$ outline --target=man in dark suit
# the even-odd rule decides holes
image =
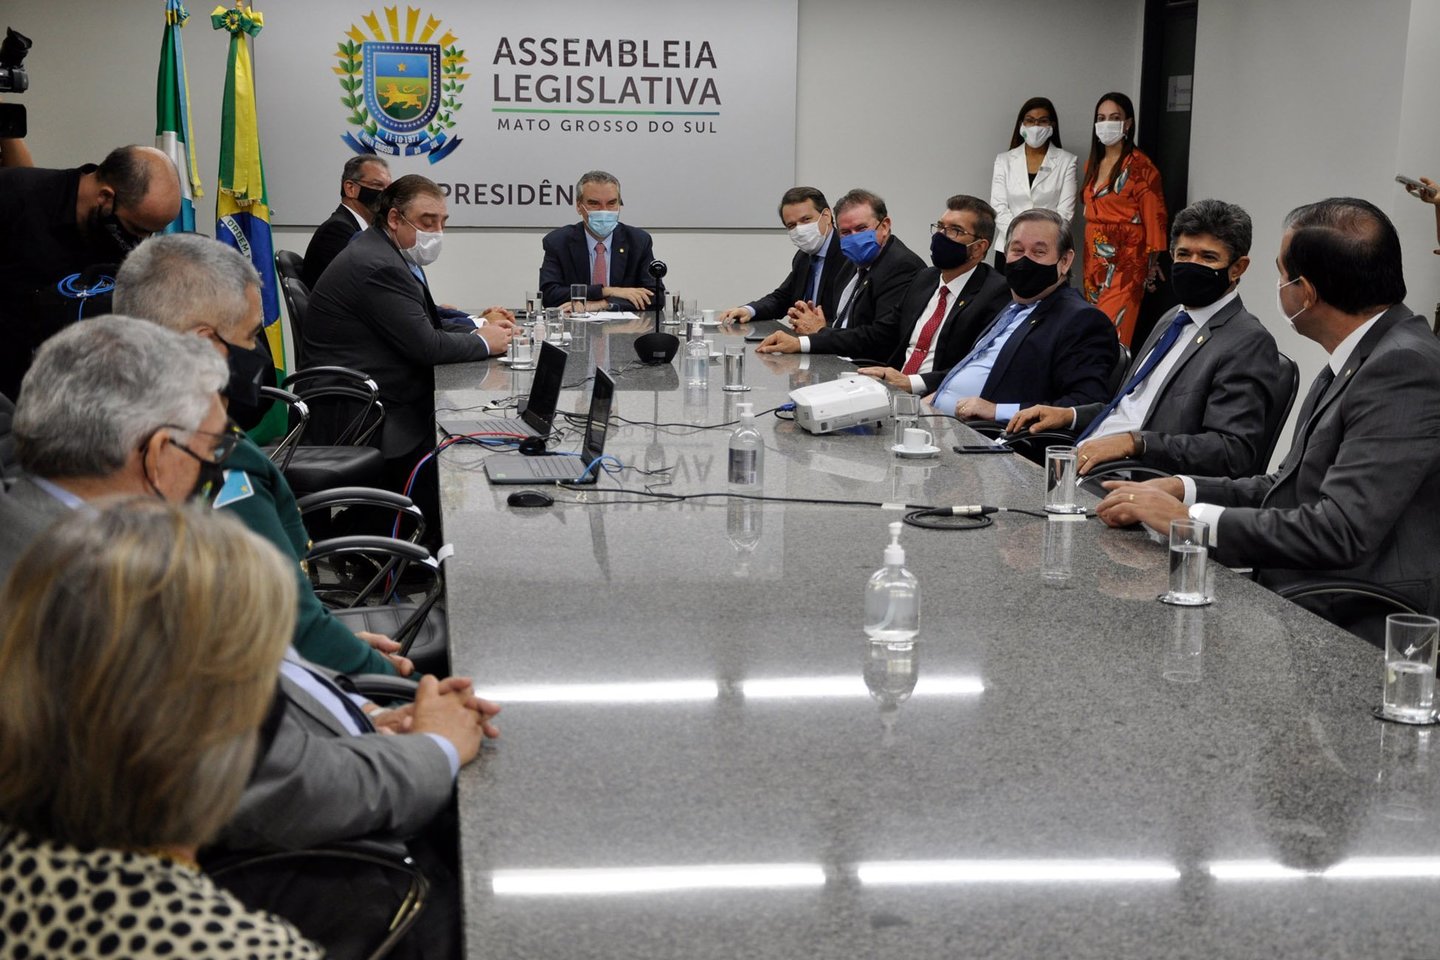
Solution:
[[[375,224],[350,243],[334,260],[314,289],[304,330],[305,354],[311,365],[339,365],[366,372],[377,382],[386,414],[380,435],[380,447],[386,462],[387,486],[401,492],[418,460],[435,446],[433,366],[439,364],[474,361],[505,353],[512,334],[512,318],[503,310],[492,308],[479,328],[442,320],[421,268],[437,258],[447,215],[444,195],[435,183],[419,175],[407,175],[393,182],[377,199]],[[438,487],[433,469],[417,479],[411,494],[432,524],[438,521]]]
[[[1228,566],[1254,566],[1262,583],[1275,588],[1310,579],[1346,578],[1381,585],[1406,598],[1416,608],[1440,614],[1440,512],[1434,508],[1440,501],[1440,344],[1422,320],[1400,302],[1405,293],[1399,237],[1384,213],[1365,200],[1335,198],[1297,208],[1288,215],[1277,261],[1280,308],[1298,332],[1322,345],[1330,356],[1300,408],[1293,445],[1276,472],[1244,479],[1173,477],[1143,483],[1115,482],[1097,511],[1112,527],[1140,522],[1162,532],[1173,518],[1189,516],[1210,523],[1213,558]],[[1326,597],[1305,603],[1319,614],[1378,643],[1383,639],[1383,615]]]
[[[834,281],[840,290],[834,312],[828,314],[820,304],[796,303],[786,315],[795,333],[808,336],[828,326],[838,329],[850,329],[867,325],[891,313],[899,304],[911,279],[924,263],[894,235],[885,202],[877,194],[858,188],[848,192],[835,205],[836,231],[839,235],[840,250],[846,262]]]
[[[791,241],[797,248],[790,273],[773,292],[751,303],[726,310],[721,316],[722,321],[776,320],[786,316],[791,307],[803,303],[819,307],[829,316],[836,315],[840,285],[837,281],[848,262],[841,254],[833,214],[823,193],[815,187],[796,186],[785,192],[779,204],[779,215]]]
[[[1024,406],[1039,402],[1063,405],[1102,401],[1109,396],[1109,380],[1120,351],[1112,323],[1066,283],[1075,252],[1066,222],[1052,210],[1034,209],[1018,214],[1011,223],[1007,245],[1007,281],[1012,299],[977,338],[970,352],[947,373],[928,400],[941,412],[966,420],[1010,419]]]
[[[795,337],[781,331],[771,335],[756,349],[763,353],[834,353],[881,362],[887,365],[862,367],[859,372],[885,380],[893,389],[925,395],[937,387],[945,372],[969,352],[981,330],[1011,298],[1005,280],[985,263],[994,233],[994,210],[982,200],[965,195],[951,196],[939,221],[932,225],[931,260],[936,266],[916,272],[901,301],[890,314],[864,326],[841,330],[825,328],[810,336]]]
[[[1021,411],[1007,424],[1007,431],[1076,430],[1082,442],[1077,455],[1081,476],[1104,463],[1121,459],[1134,460],[1167,472],[1190,472],[1241,478],[1267,466],[1256,462],[1266,448],[1265,428],[1270,411],[1281,402],[1277,348],[1273,337],[1239,299],[1238,282],[1248,266],[1252,226],[1248,214],[1236,205],[1204,199],[1177,213],[1171,230],[1172,282],[1182,303],[1160,319],[1127,370],[1121,390],[1108,404],[1094,403],[1072,407],[1034,406]]]
[[[349,243],[356,233],[367,228],[373,221],[372,207],[379,195],[392,181],[387,162],[383,158],[373,155],[356,155],[347,160],[342,171],[340,204],[327,220],[318,227],[305,251],[301,278],[308,289],[313,290],[324,270]]]
[[[552,231],[543,238],[544,257],[538,278],[544,306],[558,306],[570,303],[572,284],[587,284],[587,310],[643,310],[648,308],[655,293],[655,281],[647,271],[654,257],[651,237],[646,231],[618,222],[623,203],[619,181],[607,172],[596,170],[585,173],[576,185],[576,208],[581,221]]]

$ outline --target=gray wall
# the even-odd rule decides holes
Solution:
[[[1360,4],[1339,0],[1200,0],[1190,174],[1190,199],[1212,196],[1241,204],[1256,221],[1252,265],[1240,288],[1246,304],[1275,334],[1281,349],[1301,364],[1301,397],[1326,358],[1322,348],[1292,332],[1279,312],[1273,290],[1282,218],[1296,205],[1330,196],[1355,195],[1377,204],[1395,220],[1405,248],[1409,306],[1433,319],[1440,281],[1433,209],[1409,197],[1393,178],[1396,173],[1440,179],[1440,125],[1432,109],[1440,73],[1440,5],[1433,0],[1376,0]],[[1277,448],[1277,460],[1290,445],[1288,428]]]

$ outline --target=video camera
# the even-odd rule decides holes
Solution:
[[[5,38],[0,44],[0,93],[23,93],[29,88],[29,80],[23,62],[32,44],[30,39],[8,27]],[[26,109],[22,104],[0,104],[0,139],[22,139],[27,134],[27,122]]]

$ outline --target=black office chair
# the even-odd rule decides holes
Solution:
[[[273,397],[289,406],[291,433],[300,425],[302,431],[287,454],[282,470],[297,496],[340,487],[380,487],[384,478],[384,462],[379,448],[369,445],[384,419],[384,408],[379,399],[379,386],[363,373],[343,367],[313,367],[287,376]],[[272,461],[279,463],[276,446],[270,453]]]
[[[1325,619],[1383,649],[1385,645],[1385,617],[1393,613],[1426,614],[1425,610],[1416,608],[1409,600],[1386,587],[1357,580],[1331,577],[1287,585],[1275,590],[1277,595],[1305,607]]]
[[[288,422],[289,426],[287,433],[277,442],[262,447],[270,460],[284,473],[289,467],[296,449],[299,445],[309,421],[309,408],[300,397],[288,391],[276,387],[264,386],[260,388],[262,398],[284,404],[289,410]]]
[[[305,364],[304,345],[304,331],[308,310],[308,300],[310,292],[298,275],[293,277],[281,274],[280,284],[291,326],[292,341],[296,356],[296,366],[303,368]],[[289,251],[283,251],[277,255],[277,265],[281,255],[295,256]]]
[[[275,263],[277,272],[282,279],[292,279],[303,284],[303,255],[287,250],[277,250],[275,254]]]
[[[1112,398],[1118,393],[1125,381],[1124,379],[1131,362],[1131,353],[1125,344],[1117,342],[1118,350],[1117,362],[1112,371],[1109,383],[1109,393]]]

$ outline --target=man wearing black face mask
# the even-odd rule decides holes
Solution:
[[[66,278],[108,272],[143,238],[164,228],[179,212],[181,200],[179,178],[169,157],[152,147],[126,146],[112,151],[99,166],[88,164],[74,169],[0,168],[0,332],[7,346],[0,354],[0,392],[13,399],[36,346],[80,316],[90,317],[109,311],[101,296],[83,300],[76,297],[77,280],[65,285]],[[109,270],[90,269],[112,264]]]
[[[1033,403],[1076,404],[1103,400],[1108,394],[1108,379],[1116,364],[1119,348],[1113,324],[1067,283],[1075,252],[1067,224],[1056,212],[1036,208],[1017,215],[1011,223],[1006,247],[1007,267],[1006,280],[1012,299],[978,336],[972,349],[947,373],[928,400],[940,411],[963,420],[1009,419],[1022,407]]]
[[[311,291],[327,266],[349,243],[356,233],[367,228],[374,221],[373,206],[379,195],[391,182],[392,178],[386,160],[376,155],[357,155],[347,160],[342,171],[340,205],[316,231],[306,248],[301,279]]]
[[[1237,286],[1248,265],[1252,230],[1250,216],[1236,205],[1203,199],[1176,214],[1171,234],[1172,282],[1182,304],[1161,318],[1127,370],[1120,392],[1108,403],[1092,403],[1071,408],[1036,406],[1018,412],[1006,430],[1076,430],[1079,436],[1078,471],[1082,476],[1104,463],[1126,458],[1166,471],[1230,477],[1248,476],[1268,465],[1255,462],[1263,446],[1266,418],[1280,398],[1276,340],[1240,301]]]
[[[861,366],[860,373],[882,379],[894,389],[921,394],[931,392],[946,372],[970,350],[981,330],[1011,297],[1004,279],[986,264],[994,232],[995,212],[985,201],[966,195],[951,196],[939,221],[932,224],[931,257],[934,267],[918,271],[891,312],[867,325],[846,329],[824,328],[811,335],[797,337],[778,331],[756,348],[763,353],[835,353],[885,364],[880,366]]]

